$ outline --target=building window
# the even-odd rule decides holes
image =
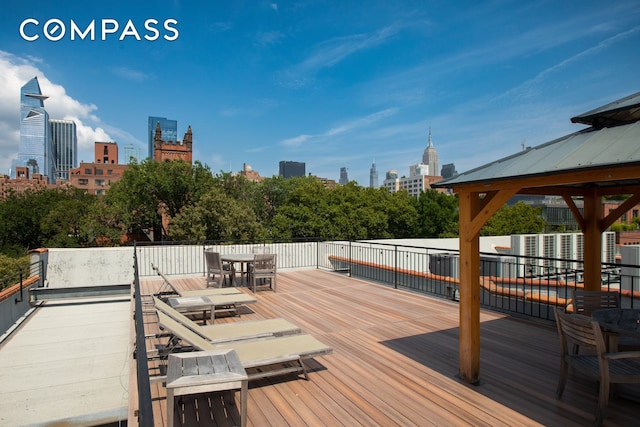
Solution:
[[[78,180],[78,184],[81,185],[88,185],[88,179],[86,179],[82,178]]]
[[[95,174],[98,175],[103,175],[103,170],[101,169],[96,169]]]
[[[96,179],[95,181],[95,185],[98,186],[104,186],[105,182],[103,179]]]
[[[91,175],[92,173],[92,169],[88,168],[85,169],[85,174],[87,175]]]
[[[110,169],[108,169],[107,172],[108,175],[112,175],[112,172],[114,172]]]
[[[106,193],[107,192],[103,189],[100,189],[96,190],[95,194],[98,195],[105,195]]]
[[[105,144],[104,149],[104,155],[107,156],[108,154],[108,148]]]

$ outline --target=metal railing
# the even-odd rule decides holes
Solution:
[[[313,241],[253,242],[173,242],[160,245],[137,245],[141,276],[155,275],[150,266],[155,264],[166,274],[205,274],[204,249],[210,249],[224,254],[251,252],[254,246],[265,246],[270,252],[278,254],[278,268],[319,268],[341,272],[391,286],[455,300],[459,297],[459,252],[449,248],[427,247],[367,241]],[[483,307],[533,318],[553,319],[552,307],[566,305],[573,289],[584,286],[582,261],[578,260],[480,252],[480,267],[481,303]],[[636,301],[640,296],[640,265],[602,263],[602,283],[604,288],[620,292],[623,306],[636,307],[640,304]]]
[[[459,254],[457,250],[431,247],[422,247],[372,242],[345,242],[323,242],[319,251],[321,260],[325,260],[319,266],[387,285],[456,300],[459,295]],[[552,308],[556,306],[565,306],[569,303],[573,289],[584,286],[582,262],[578,260],[480,252],[480,302],[483,307],[516,315],[550,320],[554,318]],[[636,307],[640,305],[640,266],[615,263],[602,263],[602,288],[620,293],[623,307]]]
[[[141,290],[139,276],[137,252],[134,245],[133,263],[134,279],[135,313],[134,313],[136,341],[135,355],[138,392],[138,425],[144,427],[153,427],[154,422],[150,384],[148,360],[146,348],[144,322],[144,316],[142,306]]]

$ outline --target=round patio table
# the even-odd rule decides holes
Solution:
[[[640,338],[640,309],[616,308],[608,308],[606,309],[597,309],[592,312],[592,316],[600,325],[608,330],[624,335]]]
[[[224,262],[230,262],[232,266],[232,286],[234,286],[235,278],[235,264],[238,263],[241,265],[241,274],[240,278],[241,282],[246,273],[248,273],[249,269],[249,265],[254,261],[255,254],[251,253],[232,253],[228,254],[222,254],[220,259]]]
[[[607,344],[609,351],[615,352],[619,350],[619,345],[634,350],[640,347],[640,310],[636,309],[620,308],[609,308],[605,309],[597,309],[592,312],[592,318],[597,320],[608,340]]]

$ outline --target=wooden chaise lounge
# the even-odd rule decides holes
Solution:
[[[308,381],[308,377],[304,360],[307,359],[330,354],[333,349],[312,336],[307,334],[290,335],[265,339],[246,341],[237,341],[224,344],[213,344],[174,319],[157,309],[160,327],[195,350],[215,350],[234,349],[237,353],[243,366],[246,370],[250,381],[256,379],[291,373],[302,373]]]

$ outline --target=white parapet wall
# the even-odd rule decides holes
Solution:
[[[49,287],[54,287],[58,288],[131,284],[133,280],[134,251],[132,247],[121,247],[117,248],[86,248],[78,249],[48,248],[48,259],[46,269],[46,279]]]

